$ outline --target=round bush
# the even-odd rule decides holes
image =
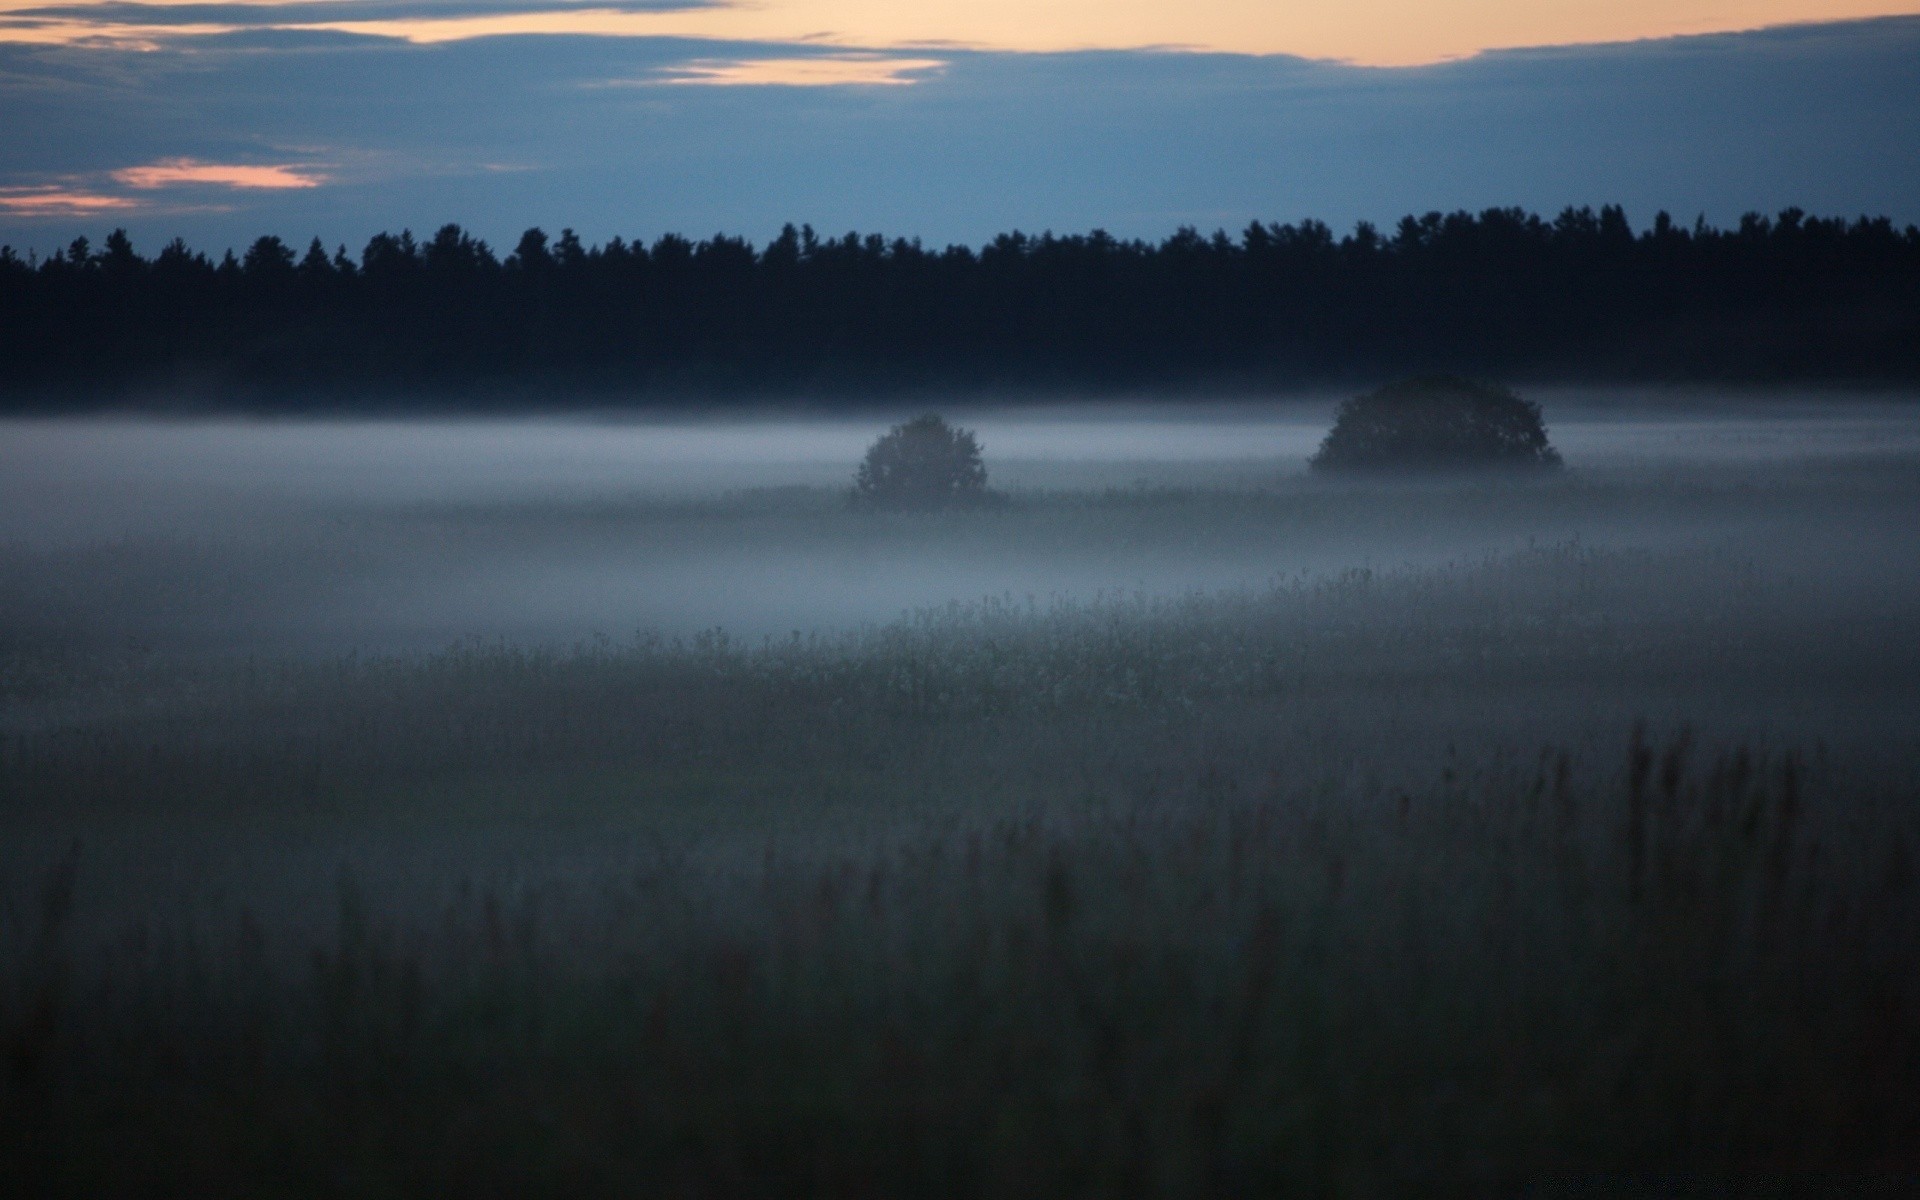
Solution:
[[[1447,376],[1429,376],[1400,381],[1342,402],[1334,425],[1309,463],[1315,470],[1448,469],[1494,466],[1532,468],[1559,467],[1562,459],[1549,443],[1538,405],[1517,396],[1504,387]]]
[[[854,501],[879,507],[922,509],[980,502],[986,495],[986,472],[976,436],[970,431],[951,426],[938,416],[930,413],[892,428],[871,446],[855,474]]]

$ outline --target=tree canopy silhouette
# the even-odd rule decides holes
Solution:
[[[1543,468],[1561,466],[1561,457],[1550,445],[1538,405],[1520,398],[1504,387],[1440,374],[1398,381],[1341,403],[1334,425],[1309,464],[1319,471],[1442,469],[1482,467]]]
[[[928,509],[975,503],[985,498],[987,475],[978,441],[971,431],[953,427],[936,414],[927,414],[895,426],[873,443],[856,472],[853,494],[856,503],[878,507],[906,509]]]
[[[359,253],[261,236],[239,253],[208,256],[175,239],[149,260],[118,230],[97,245],[82,237],[45,259],[0,248],[0,407],[84,407],[131,393],[251,407],[311,408],[353,402],[566,405],[582,394],[644,404],[762,392],[855,396],[868,391],[966,388],[1091,393],[1170,388],[1259,390],[1447,368],[1483,377],[1612,381],[1920,381],[1920,229],[1885,220],[1749,215],[1731,230],[1658,218],[1637,233],[1619,207],[1567,210],[1551,220],[1513,208],[1407,217],[1389,232],[1364,223],[1342,237],[1320,222],[1250,225],[1237,237],[1185,228],[1156,243],[1108,235],[1003,234],[978,247],[788,228],[761,249],[735,236],[587,244],[572,231],[527,230],[506,256],[459,226],[374,235]]]

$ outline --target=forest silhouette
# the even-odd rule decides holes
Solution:
[[[1004,234],[977,248],[853,234],[829,239],[790,225],[762,248],[734,236],[586,245],[569,229],[555,239],[533,228],[505,255],[453,224],[420,241],[409,232],[376,234],[357,256],[314,240],[304,251],[271,236],[217,259],[175,240],[148,259],[117,229],[97,248],[84,238],[46,259],[0,247],[0,409],[81,408],[132,397],[289,409],[447,404],[569,405],[583,395],[644,405],[735,396],[984,387],[1092,394],[1155,388],[1262,388],[1348,384],[1394,374],[1448,372],[1542,382],[1909,382],[1920,377],[1920,229],[1883,218],[1819,219],[1795,209],[1722,228],[1659,217],[1637,232],[1620,207],[1569,209],[1551,220],[1515,208],[1406,217],[1390,232],[1362,223],[1343,237],[1321,222],[1251,225],[1238,237],[1186,228],[1157,243],[1107,235]]]

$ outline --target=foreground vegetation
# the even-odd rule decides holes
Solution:
[[[1367,572],[1185,599],[956,606],[860,633],[739,645],[720,634],[543,651],[474,644],[436,655],[291,661],[140,660],[13,692],[0,774],[5,1172],[45,1192],[246,1194],[1149,1195],[1615,1192],[1645,1181],[1810,1180],[1890,1189],[1920,1170],[1920,915],[1916,647],[1912,609],[1830,620],[1805,589],[1727,554],[1610,551],[1567,545],[1423,571]]]

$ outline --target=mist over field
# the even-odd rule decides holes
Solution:
[[[1920,887],[1920,405],[1910,396],[1572,390],[1535,392],[1563,470],[1344,478],[1306,468],[1340,400],[944,409],[982,443],[992,502],[921,513],[850,504],[854,468],[873,439],[910,414],[388,421],[16,420],[0,424],[0,1032],[0,1162],[53,1193],[353,1195],[430,1178],[480,1194],[617,1194],[663,1179],[686,1194],[989,1195],[1501,1194],[1571,1179],[1907,1179],[1920,1169]]]
[[[1446,479],[1350,488],[1307,477],[1305,463],[1329,424],[1334,399],[1273,403],[956,411],[985,444],[990,485],[1012,501],[1004,512],[946,518],[859,516],[842,511],[854,463],[892,417],[279,422],[112,419],[8,422],[0,439],[0,550],[10,561],[0,601],[10,635],[123,636],[146,646],[235,651],[435,649],[464,637],[559,643],[653,631],[679,636],[718,626],[749,640],[886,622],[916,608],[997,597],[1040,600],[1262,586],[1294,575],[1445,562],[1578,538],[1592,545],[1736,548],[1760,564],[1829,583],[1905,580],[1913,569],[1904,520],[1880,492],[1907,476],[1920,449],[1920,423],[1907,402],[1826,396],[1748,401],[1715,397],[1571,392],[1545,396],[1553,438],[1572,468],[1563,477],[1520,488]]]

